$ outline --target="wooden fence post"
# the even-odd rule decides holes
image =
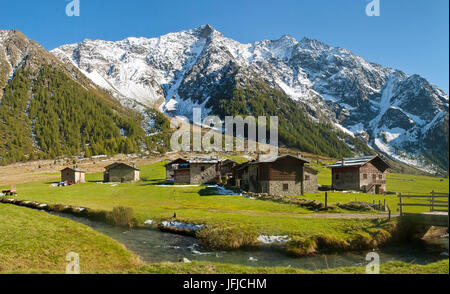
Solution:
[[[400,193],[399,196],[399,204],[400,216],[403,216],[403,212],[402,201],[402,193]]]
[[[329,208],[328,207],[328,195],[326,191],[325,196],[325,209]]]
[[[432,195],[431,200],[431,206],[430,211],[433,212],[434,210],[434,193],[435,195],[434,189],[431,193],[431,197]]]
[[[386,199],[384,199],[383,210],[386,211]]]

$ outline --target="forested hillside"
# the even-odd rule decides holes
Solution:
[[[285,145],[305,152],[337,158],[344,157],[349,157],[355,154],[363,154],[370,155],[374,152],[360,139],[351,136],[342,132],[336,132],[335,128],[329,123],[323,122],[316,122],[291,99],[282,92],[263,83],[255,81],[249,81],[239,80],[239,76],[236,82],[227,85],[228,88],[223,90],[224,95],[231,95],[222,98],[218,95],[205,106],[212,107],[212,111],[224,117],[228,115],[233,116],[239,115],[244,116],[251,115],[256,117],[261,116],[278,116],[279,122],[279,141]]]
[[[124,108],[121,104],[108,93],[94,85],[80,71],[69,64],[63,64],[38,44],[17,31],[1,31],[0,50],[0,131],[0,164],[4,165],[20,161],[39,159],[51,159],[63,156],[89,156],[103,154],[154,152],[165,152],[170,126],[166,117],[154,110],[148,109],[145,114]],[[151,118],[151,126],[142,125],[149,122],[147,118]]]

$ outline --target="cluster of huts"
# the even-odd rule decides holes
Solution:
[[[308,166],[308,161],[300,156],[284,155],[273,157],[259,157],[255,160],[240,164],[229,159],[220,160],[216,157],[203,157],[179,158],[166,164],[166,179],[174,181],[175,184],[190,184],[194,185],[209,184],[220,184],[225,180],[244,191],[255,193],[265,193],[271,195],[301,195],[305,193],[314,193],[318,191],[318,171]],[[330,166],[332,173],[332,190],[351,190],[362,191],[367,193],[382,194],[386,191],[386,171],[390,166],[378,156],[371,156],[358,158],[345,158]]]
[[[104,182],[136,182],[140,180],[140,171],[135,165],[131,165],[117,162],[112,164],[105,167],[104,174]],[[76,167],[71,168],[67,167],[61,171],[61,181],[73,184],[79,184],[85,182],[85,171],[81,170]]]
[[[166,179],[173,180],[175,184],[208,184],[213,183],[218,184],[224,181],[231,182],[236,186],[245,191],[256,193],[265,193],[273,195],[296,195],[317,192],[318,186],[317,177],[319,172],[307,166],[308,160],[290,155],[283,156],[269,157],[261,157],[255,160],[241,164],[239,164],[229,159],[220,160],[216,157],[192,157],[188,159],[180,158],[173,161],[165,165],[166,169]]]
[[[166,164],[166,179],[178,184],[200,185],[205,184],[221,184],[225,182],[248,192],[272,195],[301,195],[305,193],[314,193],[318,191],[318,171],[310,167],[307,160],[301,156],[284,155],[271,157],[261,156],[254,160],[240,164],[230,159],[219,160],[216,156],[204,156],[185,158],[179,158]],[[328,167],[332,170],[332,190],[353,190],[367,193],[382,194],[386,192],[386,173],[389,166],[380,156],[370,156],[357,158],[345,158]],[[117,162],[105,167],[104,176],[104,182],[135,182],[140,180],[140,171],[136,166]],[[76,184],[85,182],[85,172],[75,167],[73,168],[66,168],[61,171],[61,181]]]

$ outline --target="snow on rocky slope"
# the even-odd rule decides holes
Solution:
[[[331,121],[339,129],[363,138],[375,149],[397,160],[426,170],[441,169],[448,170],[448,134],[442,134],[448,127],[448,95],[419,76],[412,75],[371,63],[343,48],[329,46],[321,42],[306,38],[300,41],[286,35],[277,40],[266,40],[249,44],[242,44],[223,35],[207,24],[192,30],[169,34],[156,38],[129,38],[119,42],[85,40],[81,43],[61,46],[51,52],[61,60],[74,64],[98,85],[109,90],[125,105],[136,103],[149,107],[157,107],[165,113],[191,116],[193,106],[202,107],[204,116],[212,111],[206,104],[223,91],[224,85],[238,73],[248,79],[260,79],[271,86],[280,89],[316,120]],[[441,157],[432,156],[436,151],[445,149]]]

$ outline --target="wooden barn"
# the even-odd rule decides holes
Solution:
[[[117,162],[105,167],[104,176],[104,182],[136,182],[140,180],[140,170],[133,165],[129,165],[124,163],[119,163]]]
[[[174,167],[174,165],[186,164],[190,162],[186,159],[180,158],[177,159],[170,162],[165,165],[166,171],[166,180],[173,180],[175,175],[173,167]]]
[[[61,182],[69,182],[74,184],[85,183],[85,172],[76,168],[77,167],[71,168],[68,167],[61,170]]]
[[[235,174],[240,187],[244,190],[255,193],[266,193],[270,195],[301,195],[305,193],[317,192],[317,176],[318,172],[304,165],[309,162],[301,158],[290,155],[266,158],[262,157],[255,161],[250,162],[235,169]]]
[[[235,186],[240,188],[245,191],[248,191],[249,187],[248,182],[248,174],[249,166],[250,162],[246,162],[239,165],[236,165],[233,169],[233,177]]]
[[[354,158],[345,158],[328,167],[332,169],[332,188],[336,190],[350,190],[361,191],[366,193],[381,194],[385,193],[386,189],[386,174],[387,170],[390,166],[381,158],[378,156],[366,156],[368,157]]]
[[[186,184],[197,185],[220,182],[220,168],[219,161],[217,157],[191,157],[187,163],[177,164],[173,165],[174,175],[174,184]]]
[[[234,161],[229,159],[225,159],[225,160],[220,161],[220,171],[221,177],[224,177],[231,178],[233,173],[233,168],[238,165],[238,163]]]

